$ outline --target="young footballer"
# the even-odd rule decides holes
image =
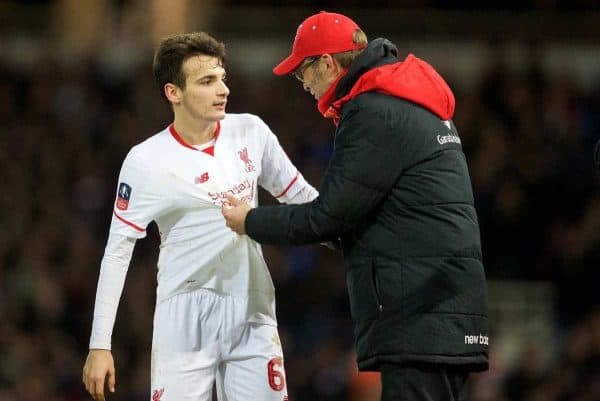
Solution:
[[[162,95],[173,106],[174,123],[130,150],[121,169],[108,241],[100,269],[89,352],[83,371],[83,383],[95,400],[104,400],[105,379],[110,391],[115,391],[115,372],[111,346],[111,337],[117,308],[136,239],[145,237],[147,224],[154,220],[159,228],[161,240],[157,279],[158,283],[152,346],[151,395],[153,401],[210,401],[215,380],[218,400],[285,401],[287,397],[282,351],[278,336],[273,285],[259,245],[247,236],[239,236],[226,227],[221,211],[228,193],[257,206],[257,186],[262,186],[281,202],[302,203],[314,199],[318,193],[305,180],[290,161],[267,125],[256,116],[248,114],[227,114],[225,110],[229,93],[224,65],[224,45],[205,33],[190,33],[167,38],[159,45],[154,58],[154,74]]]

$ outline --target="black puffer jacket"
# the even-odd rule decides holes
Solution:
[[[246,219],[246,232],[260,243],[296,245],[319,242],[341,237],[360,370],[378,370],[381,363],[436,363],[466,367],[476,371],[487,368],[488,339],[486,282],[482,260],[479,230],[467,165],[456,128],[451,120],[454,110],[454,97],[442,78],[427,64],[411,55],[400,63],[395,46],[385,39],[377,39],[353,62],[347,73],[337,84],[329,112],[339,119],[333,154],[320,189],[320,196],[309,204],[261,207],[251,210]]]

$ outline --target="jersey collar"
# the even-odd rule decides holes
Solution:
[[[176,130],[173,122],[169,127],[169,131],[175,140],[181,145],[192,150],[197,151],[201,151],[196,148],[186,142],[180,135]],[[203,152],[208,154],[214,157],[214,147],[218,138],[220,131],[220,122],[218,119],[216,128],[214,134],[214,138],[215,142],[214,145],[208,147],[201,150]]]

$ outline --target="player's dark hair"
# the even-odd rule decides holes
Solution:
[[[222,64],[225,60],[225,45],[204,32],[192,32],[170,36],[162,40],[155,53],[153,63],[153,73],[161,94],[166,99],[164,91],[164,84],[171,83],[182,89],[185,89],[185,82],[186,78],[182,66],[187,59],[193,56],[200,55],[204,55],[218,58]]]

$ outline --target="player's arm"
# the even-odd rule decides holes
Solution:
[[[146,236],[146,227],[160,212],[162,205],[159,193],[154,189],[161,187],[153,180],[152,170],[144,160],[142,152],[134,147],[127,156],[121,169],[107,245],[101,264],[96,296],[89,353],[83,369],[83,381],[87,390],[95,400],[105,400],[104,391],[106,382],[111,392],[115,390],[115,371],[113,357],[111,351],[111,339],[118,306],[136,240]]]
[[[306,181],[302,175],[290,160],[280,144],[277,138],[261,120],[260,122],[266,134],[266,140],[261,162],[261,174],[258,181],[259,185],[263,187],[281,203],[292,204],[297,204],[309,202],[317,197],[318,193],[316,189]]]
[[[86,389],[95,400],[105,401],[104,390],[106,383],[110,392],[114,392],[116,384],[115,366],[111,350],[111,338],[118,306],[136,239],[118,234],[110,234],[101,264],[100,273],[97,289],[90,343],[90,350],[84,365],[82,379]]]
[[[248,235],[260,243],[269,244],[290,244],[297,245],[327,241],[343,235],[365,220],[387,194],[402,172],[401,158],[396,150],[377,142],[379,138],[373,136],[373,132],[379,132],[382,117],[373,112],[369,115],[358,115],[354,112],[350,112],[343,118],[347,119],[343,126],[350,128],[338,131],[333,155],[320,188],[318,197],[309,203],[297,205],[268,206],[251,209],[245,219],[245,230]]]

